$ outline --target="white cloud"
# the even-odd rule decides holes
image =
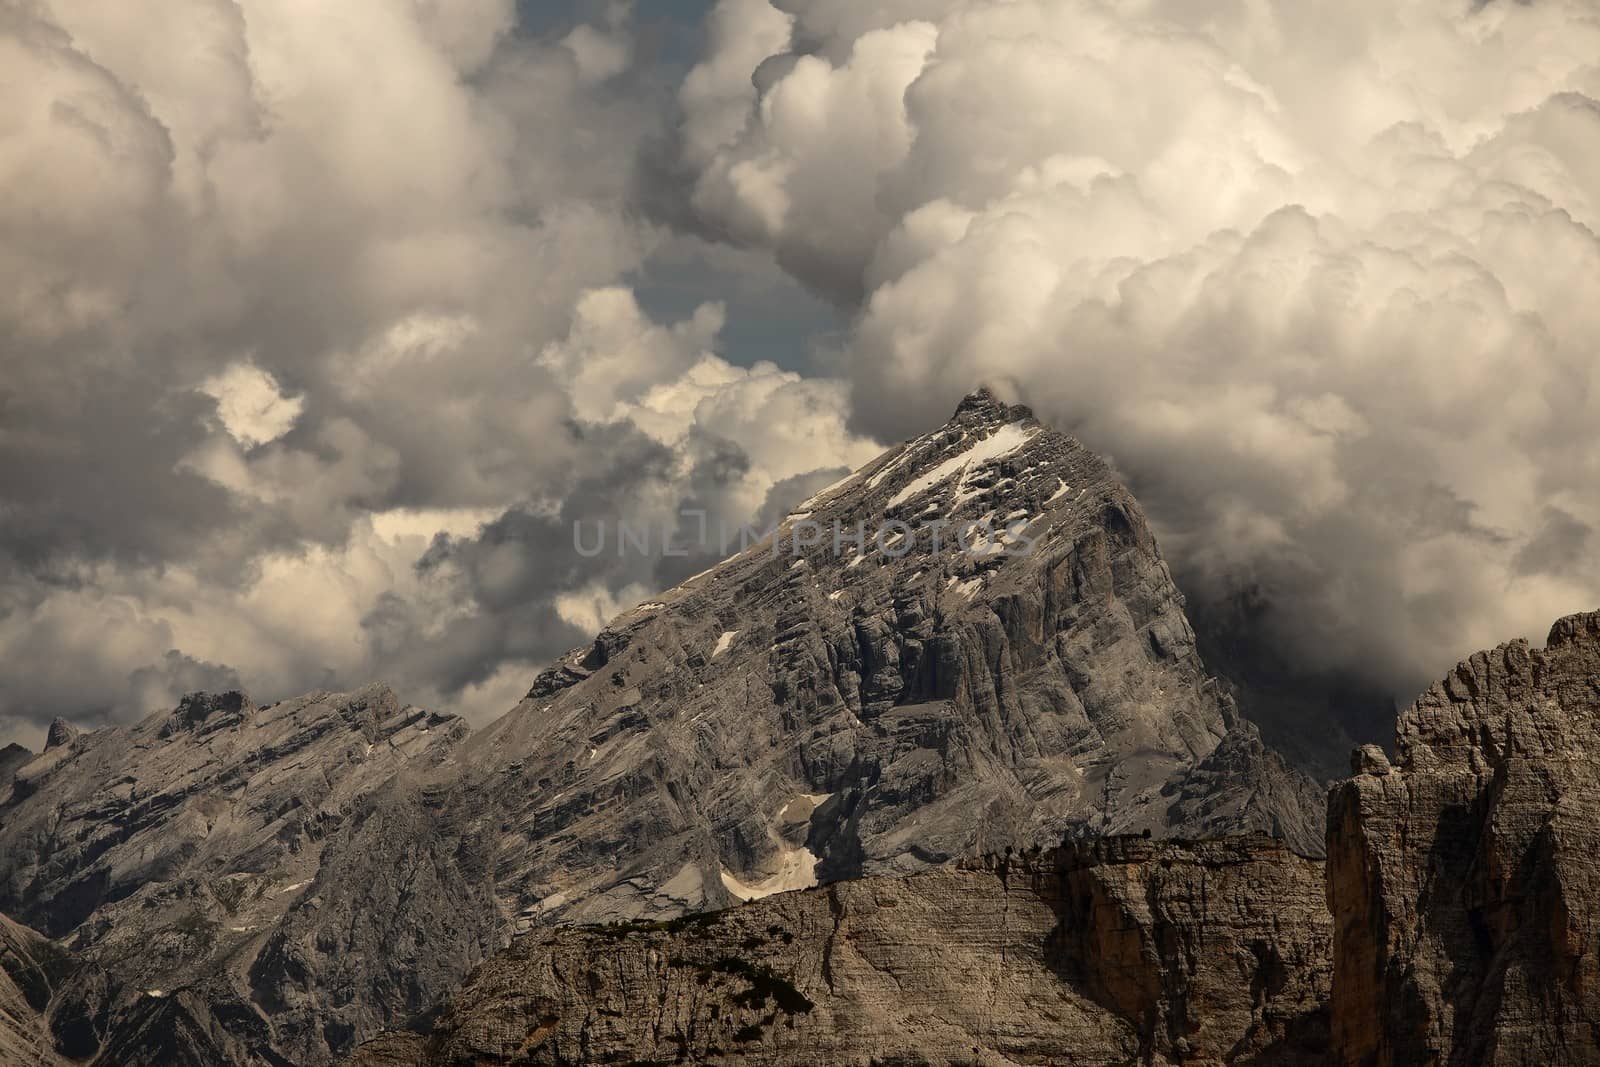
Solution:
[[[695,415],[645,407],[712,353],[724,315],[713,305],[680,324],[651,323],[627,289],[663,237],[638,206],[637,158],[671,113],[659,75],[641,71],[627,4],[537,37],[517,27],[513,0],[354,0],[341,4],[159,0],[145,7],[53,0],[0,13],[0,65],[11,78],[0,102],[0,360],[0,471],[0,665],[0,723],[71,714],[87,723],[139,714],[184,686],[239,679],[260,696],[380,679],[403,685],[407,699],[483,712],[577,636],[559,614],[558,597],[595,584],[614,591],[657,580],[650,558],[586,570],[563,553],[568,516],[666,515],[728,468],[744,471],[722,506],[760,507],[766,487],[796,463],[773,456],[752,466],[734,444],[693,428]],[[739,381],[777,378],[795,398],[821,388],[775,372],[728,369],[721,417],[739,409],[731,390],[770,407],[772,393]],[[577,362],[540,361],[551,345]]]
[[[1600,602],[1600,564],[1581,546],[1600,521],[1600,449],[1593,436],[1600,315],[1589,291],[1600,272],[1600,10],[1577,0],[1448,6],[1416,0],[1325,5],[1216,1],[1109,6],[1085,0],[903,4],[888,16],[824,0],[784,3],[815,55],[762,64],[775,73],[739,134],[699,166],[696,208],[738,240],[763,242],[794,273],[825,291],[864,293],[851,348],[855,408],[885,436],[916,432],[979,380],[1008,384],[1045,414],[1116,457],[1156,516],[1185,577],[1207,596],[1258,583],[1278,597],[1281,636],[1302,658],[1345,664],[1409,687],[1471,649],[1521,632],[1539,636],[1554,615]],[[740,181],[738,167],[755,165],[764,181]],[[1552,505],[1569,537],[1549,534]]]
[[[218,416],[227,432],[246,448],[276,440],[291,429],[304,408],[304,398],[284,396],[272,375],[247,363],[236,363],[201,383],[198,390],[216,399]]]

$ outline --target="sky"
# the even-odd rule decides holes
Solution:
[[[961,395],[987,382],[1112,458],[1147,506],[1181,585],[1201,605],[1249,597],[1270,640],[1294,663],[1354,673],[1405,696],[1474,649],[1544,632],[1557,615],[1600,606],[1597,351],[1600,344],[1600,10],[1588,0],[1348,0],[831,0],[520,3],[509,0],[150,0],[0,0],[0,738],[36,747],[57,715],[87,726],[135,720],[194,689],[243,686],[259,701],[383,680],[408,700],[485,721],[513,706],[543,662],[581,643],[613,613],[704,567],[705,558],[574,553],[573,522],[671,526],[686,509],[737,525],[779,511],[895,441],[943,422]]]

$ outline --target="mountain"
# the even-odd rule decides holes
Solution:
[[[944,427],[897,447],[803,505],[771,536],[630,612],[540,674],[519,706],[475,735],[457,720],[407,707],[381,686],[257,707],[241,694],[198,695],[131,728],[51,731],[51,745],[0,783],[0,910],[54,938],[77,964],[45,1012],[57,1045],[72,1058],[103,1064],[326,1064],[364,1038],[436,1003],[514,932],[570,922],[667,920],[822,882],[933,871],[981,854],[1121,833],[1203,836],[1266,831],[1308,855],[1322,850],[1322,791],[1277,759],[1202,662],[1179,595],[1138,504],[1100,457],[983,391],[968,397]]]
[[[1109,1064],[1352,1067],[1584,1065],[1600,1062],[1600,918],[1594,908],[1600,874],[1600,611],[1558,620],[1543,651],[1519,640],[1470,657],[1399,716],[1394,763],[1376,746],[1362,746],[1328,800],[1326,865],[1259,837],[1187,842],[1112,837],[992,858],[972,869],[849,882],[779,896],[688,920],[532,932],[482,966],[442,1010],[359,1048],[351,1067],[438,1067],[461,1063],[723,1062],[753,1064]]]
[[[55,1055],[54,1044],[44,1017],[57,986],[71,972],[71,963],[56,945],[39,933],[0,916],[0,1064],[51,1067],[64,1063]]]
[[[992,849],[1057,843],[1065,833],[1270,831],[1307,851],[1321,851],[1321,793],[1270,755],[1199,659],[1179,594],[1137,503],[1100,457],[983,391],[967,398],[946,426],[893,450],[800,506],[771,537],[632,611],[543,673],[518,708],[466,742],[467,764],[488,770],[475,781],[472,804],[501,818],[497,891],[524,922],[658,917],[862,874],[910,873]]]

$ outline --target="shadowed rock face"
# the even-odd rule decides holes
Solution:
[[[29,749],[17,744],[9,744],[0,749],[0,784],[9,782],[16,770],[33,759],[34,755]]]
[[[783,895],[722,912],[672,922],[572,929],[529,935],[484,967],[441,1015],[432,1034],[390,1034],[360,1050],[352,1062],[362,1067],[488,1063],[708,1062],[723,1058],[747,1064],[970,1063],[1054,1064],[1171,1063],[1307,1064],[1325,1050],[1331,928],[1322,901],[1321,865],[1262,838],[1190,845],[1119,838],[899,879],[874,878]]]
[[[1336,967],[1333,1023],[1345,1063],[1356,1065],[1592,1064],[1600,1061],[1600,796],[1600,613],[1559,620],[1542,652],[1519,640],[1469,658],[1401,715],[1394,766],[1374,747],[1357,752],[1353,776],[1330,797],[1328,899],[1335,918]]]

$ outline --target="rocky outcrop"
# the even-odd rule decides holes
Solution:
[[[1179,843],[1114,837],[1065,849],[1057,863],[1057,907],[1063,919],[1052,939],[1059,972],[1136,1030],[1142,1062],[1288,1064],[1307,1066],[1320,1062],[1328,1047],[1328,1005],[1332,981],[1332,929],[1324,898],[1322,862],[1296,855],[1280,843],[1259,836]]]
[[[48,1047],[75,1061],[129,1067],[147,1064],[326,1063],[354,1038],[430,1004],[501,940],[488,891],[461,886],[474,875],[443,837],[417,837],[423,821],[409,817],[424,795],[404,784],[429,772],[447,772],[467,732],[460,720],[404,706],[388,690],[375,686],[347,694],[322,693],[259,708],[241,693],[197,695],[134,726],[83,733],[52,729],[50,746],[0,782],[0,909],[60,940],[53,950],[73,962],[47,986],[34,982],[27,1002],[48,1020]],[[359,860],[338,845],[374,824],[394,849]],[[323,887],[339,882],[338,898],[355,891],[344,879],[358,880],[363,913],[323,909]]]
[[[1322,898],[1321,866],[1263,838],[1187,844],[1116,838],[900,879],[873,878],[773,897],[730,910],[671,921],[558,930],[529,935],[486,965],[441,1014],[429,1032],[388,1034],[360,1050],[353,1062],[364,1067],[469,1063],[735,1062],[746,1064],[1308,1064],[1325,1051],[1330,929]]]
[[[65,745],[70,745],[82,732],[66,720],[58,717],[54,719],[48,728],[45,747],[45,751]]]
[[[1469,658],[1400,716],[1394,765],[1376,747],[1358,751],[1350,777],[1329,798],[1328,898],[1335,920],[1334,1032],[1345,1063],[1365,1067],[1409,1065],[1593,1064],[1600,1061],[1600,818],[1600,613],[1559,620],[1541,651],[1520,640]]]

